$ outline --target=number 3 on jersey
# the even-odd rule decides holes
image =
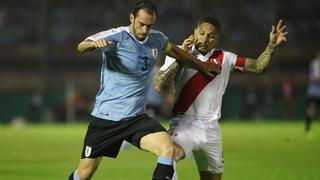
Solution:
[[[149,67],[148,62],[148,58],[149,57],[146,56],[142,57],[143,61],[143,64],[141,68],[142,71],[146,71],[148,68]]]

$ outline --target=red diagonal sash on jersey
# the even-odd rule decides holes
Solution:
[[[209,79],[199,72],[198,72],[194,75],[193,75],[183,87],[177,100],[173,107],[173,108],[172,112],[175,117],[178,114],[182,114],[187,111],[196,98],[200,93],[216,76],[212,77],[214,78],[209,78]],[[223,51],[219,50],[213,53],[209,58],[209,60],[211,60],[216,59],[218,64],[222,65],[223,57]],[[219,68],[221,69],[221,65]]]

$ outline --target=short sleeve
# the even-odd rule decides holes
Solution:
[[[171,44],[169,42],[169,38],[163,33],[159,31],[152,29],[150,33],[151,33],[156,37],[159,42],[160,40],[161,48],[161,49],[165,51]]]
[[[244,71],[244,67],[246,62],[246,58],[244,57],[239,56],[231,52],[225,52],[226,58],[226,59],[229,63],[231,67],[232,70],[235,70],[243,72]]]
[[[111,41],[118,41],[116,42],[120,41],[121,37],[121,31],[119,29],[113,28],[115,29],[112,29],[100,32],[90,36],[85,39],[87,40],[91,40],[93,41],[104,38],[105,39]]]
[[[113,43],[113,44],[106,47],[105,48],[97,49],[97,51],[107,52],[108,51],[113,51],[116,47],[117,42],[119,42],[120,41],[122,36],[121,32],[122,31],[117,28],[116,28],[108,30],[100,32],[90,36],[86,38],[86,40],[90,40],[94,41],[105,38],[104,39],[106,40],[114,42]]]
[[[168,47],[169,43],[170,45],[168,37],[164,34],[161,32],[159,32],[162,46],[162,49],[164,50]]]

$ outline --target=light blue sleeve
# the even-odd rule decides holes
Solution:
[[[161,32],[153,29],[152,28],[151,32],[158,41],[160,41],[160,48],[163,50],[165,50],[167,47],[169,43],[169,41],[168,37]]]
[[[121,30],[117,29],[114,28],[109,30],[100,32],[86,38],[86,40],[89,40],[96,41],[96,40],[104,38],[105,40],[112,41],[113,43],[113,44],[108,46],[104,48],[100,48],[95,50],[96,51],[104,52],[108,52],[115,51],[117,47],[117,43],[121,40],[122,36]]]
[[[162,41],[161,39],[162,43],[162,48],[164,51],[167,47],[169,42],[169,38],[165,35],[163,33],[159,33],[161,34],[161,37]]]

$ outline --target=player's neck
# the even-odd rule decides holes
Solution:
[[[130,33],[132,37],[135,37],[133,38],[142,44],[146,42],[149,36],[148,35],[145,39],[141,40],[137,40],[139,39],[134,35],[133,30],[133,26],[132,23],[129,27],[129,33]]]
[[[203,56],[204,57],[209,56],[210,53],[211,55],[211,53],[214,49],[209,50],[211,51],[205,52],[201,52],[197,50],[199,49],[193,48],[193,52],[194,51],[197,53],[195,54],[199,54]]]

